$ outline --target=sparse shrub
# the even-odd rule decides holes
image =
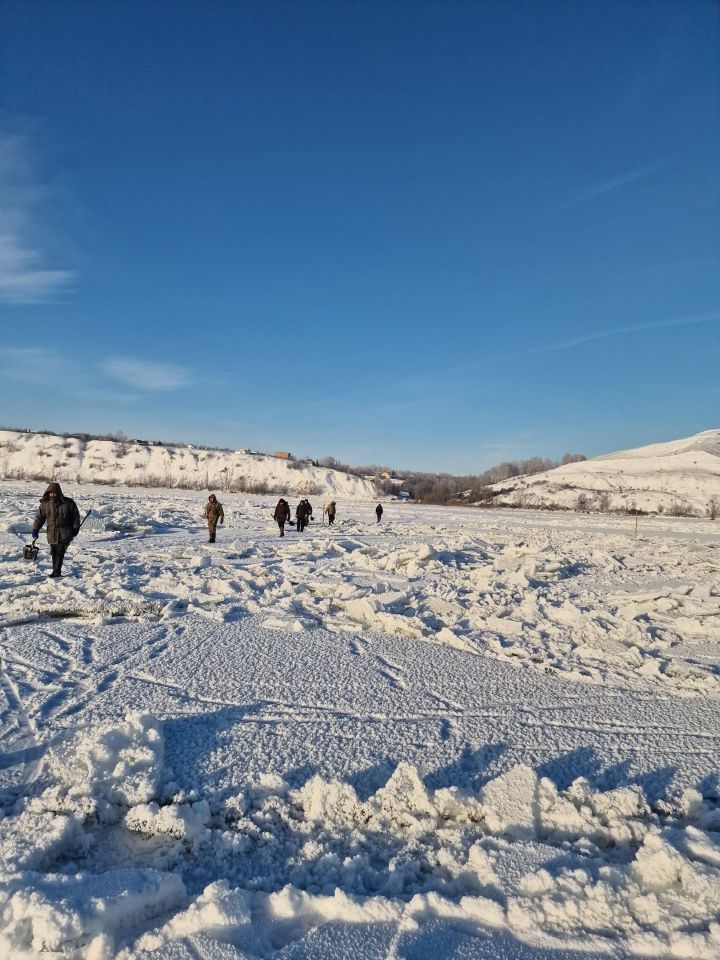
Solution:
[[[667,515],[675,517],[689,517],[694,516],[694,512],[690,506],[679,501],[675,501],[667,510]]]
[[[299,493],[305,496],[318,496],[322,495],[322,490],[318,485],[313,483],[304,484]]]
[[[578,512],[588,512],[590,507],[590,501],[588,495],[583,492],[578,495],[575,504],[575,510]]]
[[[709,500],[707,515],[709,519],[713,520],[717,519],[717,511],[718,513],[717,502],[714,497]]]

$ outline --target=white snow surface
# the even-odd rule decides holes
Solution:
[[[494,485],[496,505],[554,509],[575,509],[583,497],[586,509],[604,512],[635,510],[656,514],[680,514],[708,518],[714,504],[716,515],[720,517],[720,430],[714,429],[684,439],[612,453],[588,460],[569,464],[544,473],[516,478]]]
[[[78,483],[96,483],[142,487],[226,491],[258,490],[259,485],[279,494],[314,494],[327,497],[375,498],[376,492],[372,481],[339,471],[243,450],[231,451],[197,448],[190,445],[158,445],[129,440],[82,440],[46,434],[0,430],[0,478],[37,480],[47,478]]]
[[[0,957],[79,960],[297,960],[301,958],[515,960],[646,957],[715,960],[720,956],[720,585],[720,528],[709,520],[643,517],[636,540],[633,519],[514,510],[478,511],[387,503],[382,525],[367,501],[338,498],[338,523],[277,538],[272,498],[223,494],[226,521],[212,547],[202,524],[203,494],[66,485],[82,511],[95,511],[68,552],[63,580],[49,581],[47,547],[36,566],[19,556],[42,488],[0,482]]]

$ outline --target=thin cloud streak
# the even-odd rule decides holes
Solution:
[[[32,167],[27,142],[22,136],[7,137],[0,137],[0,303],[23,305],[49,302],[68,289],[74,278],[74,273],[66,269],[49,268],[45,263],[45,255],[32,238],[43,232],[38,211],[46,191],[33,182],[27,171]]]
[[[184,367],[169,364],[159,363],[128,357],[111,357],[104,362],[103,369],[106,375],[136,389],[144,391],[164,391],[177,389],[190,383],[191,379],[190,371]]]
[[[564,350],[596,341],[640,332],[681,327],[711,323],[720,321],[720,313],[705,314],[643,324],[627,326],[585,335],[570,339],[489,358],[472,365],[472,369],[489,366],[507,360]]]
[[[603,181],[598,182],[561,204],[561,209],[567,209],[599,198],[636,183],[643,181],[676,165],[682,160],[685,155],[684,153],[661,161],[628,171],[616,177]]]

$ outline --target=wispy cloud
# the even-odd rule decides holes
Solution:
[[[164,391],[177,389],[190,383],[191,379],[190,371],[184,367],[170,364],[158,363],[130,357],[111,357],[106,360],[103,366],[104,372],[110,377],[136,389],[146,391]]]
[[[565,209],[594,200],[636,183],[646,180],[666,170],[675,166],[685,158],[685,152],[653,163],[628,170],[614,177],[598,181],[575,194],[560,206]]]
[[[20,382],[45,382],[49,379],[55,378],[65,370],[66,366],[63,360],[57,352],[47,349],[31,347],[0,347],[0,371],[4,379]]]
[[[472,365],[473,368],[490,366],[506,360],[570,349],[587,343],[641,332],[714,323],[720,323],[720,311],[716,312],[675,318],[667,320],[614,328],[537,346],[523,350],[487,358]]]
[[[37,238],[42,230],[41,209],[47,193],[33,178],[31,156],[26,138],[20,136],[0,137],[0,303],[27,304],[48,302],[68,288],[75,276],[71,270],[48,266],[46,256]]]

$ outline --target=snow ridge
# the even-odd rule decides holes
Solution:
[[[191,445],[160,445],[128,440],[83,440],[46,434],[0,431],[0,478],[69,481],[80,483],[97,483],[141,487],[154,487],[243,492],[242,491],[351,497],[355,499],[373,499],[376,495],[374,483],[339,471],[244,450],[230,451],[196,448]]]
[[[720,429],[714,429],[683,439],[607,454],[590,460],[569,464],[541,474],[517,478],[494,485],[494,503],[499,506],[623,512],[636,510],[645,513],[706,517],[720,514]]]

